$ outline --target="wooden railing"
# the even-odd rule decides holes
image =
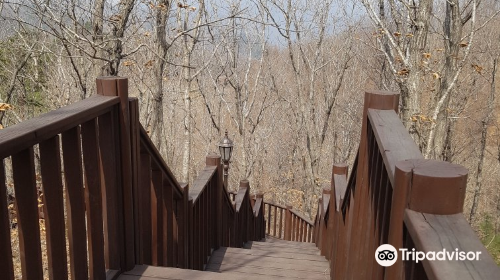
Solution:
[[[332,172],[331,189],[325,189],[319,201],[317,214],[315,220],[315,240],[322,253],[330,260],[331,279],[496,279],[500,274],[500,270],[467,222],[462,214],[466,187],[467,170],[459,165],[433,160],[425,160],[397,116],[398,94],[383,92],[366,92],[360,144],[356,160],[348,181],[347,177],[347,166],[343,164],[334,164]],[[418,262],[410,260],[402,261],[400,249],[406,249],[412,253],[414,249],[425,253],[433,251],[464,252],[480,252],[480,260],[422,260]],[[378,264],[375,259],[376,249],[383,244],[390,244],[396,248],[398,255],[396,263],[388,268]]]
[[[266,224],[266,234],[273,237],[290,241],[307,242],[313,242],[313,223],[310,221],[300,213],[292,209],[292,206],[285,207],[269,202],[264,202],[265,208],[267,209],[266,213],[267,217]]]
[[[249,183],[245,183],[246,192],[240,199],[239,207],[235,208],[223,184],[220,156],[208,155],[205,167],[191,186],[178,182],[140,124],[137,98],[128,98],[128,82],[126,78],[97,78],[97,94],[87,99],[0,131],[0,244],[0,273],[3,279],[12,280],[19,277],[30,279],[44,279],[39,218],[38,188],[43,192],[43,214],[46,231],[47,274],[52,279],[95,279],[113,279],[120,273],[131,269],[138,264],[203,269],[211,252],[221,246],[243,246],[243,242],[263,239],[265,225],[262,195],[252,199],[249,195]],[[21,276],[14,273],[11,227],[6,195],[7,183],[13,183],[15,195],[15,208],[19,241],[19,255],[22,268]],[[70,248],[66,252],[66,241]]]

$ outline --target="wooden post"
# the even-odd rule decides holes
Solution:
[[[467,177],[467,170],[462,166],[441,161],[431,160],[420,159],[416,160],[407,160],[396,163],[395,174],[395,184],[392,199],[392,206],[390,216],[390,221],[388,242],[397,249],[404,247],[403,240],[404,213],[406,208],[419,212],[431,214],[444,215],[448,215],[462,213],[466,191]],[[386,279],[402,279],[403,273],[403,263],[399,257],[395,264],[386,268]]]
[[[284,238],[284,239],[289,241],[291,240],[292,226],[292,214],[291,212],[292,206],[288,205],[286,206],[285,219]]]
[[[379,91],[366,91],[365,97],[362,121],[361,138],[358,153],[358,161],[356,175],[356,183],[355,192],[351,197],[353,202],[351,207],[354,207],[352,216],[350,231],[346,233],[350,237],[347,245],[347,274],[342,276],[342,278],[357,279],[365,279],[370,278],[372,263],[366,263],[366,259],[374,259],[369,249],[372,219],[372,207],[369,193],[370,187],[369,179],[368,169],[369,159],[367,135],[369,127],[368,113],[368,109],[393,110],[397,112],[399,103],[399,95],[393,92]]]
[[[128,89],[128,79],[121,77],[100,77],[96,79],[96,86],[97,94],[107,96],[118,96],[120,99],[119,111],[120,135],[120,142],[121,152],[120,156],[121,162],[121,172],[120,176],[122,184],[123,206],[121,210],[123,213],[123,219],[122,223],[124,240],[124,256],[120,259],[124,261],[121,265],[123,270],[131,270],[135,265],[134,238],[133,194],[132,187],[133,178],[132,173],[131,138],[129,108]]]

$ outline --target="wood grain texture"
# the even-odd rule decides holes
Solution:
[[[59,135],[43,142],[39,146],[43,193],[45,228],[46,226],[46,238],[49,278],[55,280],[62,280],[67,279],[68,274],[67,269],[66,246],[65,227],[63,196],[63,188],[61,174],[61,161],[60,154]]]
[[[103,229],[103,225],[101,177],[101,170],[99,156],[98,137],[96,121],[95,119],[81,125],[83,159],[85,171],[85,192],[87,215],[88,243],[89,265],[89,277],[94,280],[101,279],[105,279],[104,239]]]
[[[83,179],[82,158],[81,156],[82,152],[80,138],[80,127],[75,127],[63,133],[62,134],[62,144],[66,192],[67,224],[68,229],[69,257],[71,273],[74,280],[84,280],[88,279],[87,251],[87,236],[85,212],[85,205]]]
[[[106,97],[97,95],[89,98],[47,113],[40,116],[0,130],[0,158],[4,158],[8,156],[19,152],[45,140],[46,140],[89,120],[93,119],[106,112],[111,110],[113,106],[119,102],[118,97]]]
[[[449,252],[455,252],[456,249],[467,252],[480,252],[480,261],[461,260],[445,261],[423,261],[423,265],[426,273],[429,279],[497,279],[500,274],[500,269],[467,222],[462,214],[446,215],[437,215],[421,213],[406,209],[405,214],[405,224],[417,250],[425,252],[433,251],[437,252],[445,249]]]
[[[14,274],[12,256],[11,240],[10,229],[9,212],[7,202],[7,194],[5,178],[5,170],[4,163],[3,159],[0,163],[0,255],[4,257],[3,261],[0,261],[0,271],[2,271],[4,276],[6,280],[14,280]]]
[[[36,185],[34,157],[33,148],[29,148],[12,156],[12,164],[15,194],[16,196],[16,208],[19,237],[19,247],[23,279],[37,279],[41,280],[43,278],[42,265],[42,260],[40,244],[40,233],[38,209],[38,198]]]

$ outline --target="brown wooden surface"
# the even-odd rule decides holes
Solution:
[[[5,257],[0,262],[0,271],[2,271],[6,280],[14,280],[14,274],[12,256],[10,229],[9,212],[7,202],[7,194],[5,178],[5,171],[4,162],[3,159],[0,163],[0,255]]]
[[[48,265],[49,278],[54,280],[67,279],[67,269],[66,246],[63,197],[63,188],[61,174],[61,161],[60,154],[59,135],[43,142],[39,144],[42,181],[45,226],[46,230],[46,238]]]
[[[427,274],[430,279],[497,279],[500,274],[500,269],[472,229],[461,213],[452,215],[438,215],[421,213],[406,209],[405,214],[405,223],[418,251],[426,252],[433,251],[437,252],[445,249],[449,252],[454,252],[456,248],[460,251],[471,252],[480,252],[480,261],[423,261],[423,265]]]
[[[19,243],[20,257],[22,269],[22,274],[24,279],[43,279],[42,266],[42,262],[40,244],[40,233],[38,209],[38,199],[36,186],[35,171],[33,148],[30,148],[12,156],[12,164],[14,184],[16,199],[16,208]]]
[[[87,250],[87,234],[85,216],[85,206],[83,182],[83,175],[81,151],[80,132],[80,128],[76,127],[67,131],[62,134],[62,144],[66,192],[66,206],[67,210],[69,254],[70,268],[73,279],[78,280],[83,280],[88,279]]]
[[[118,103],[120,99],[113,97],[96,96],[84,100],[42,115],[36,118],[31,119],[10,127],[0,130],[0,158],[4,158],[10,155],[17,153],[38,143],[53,137],[60,133],[72,128],[82,123],[92,119],[112,109],[114,105]]]
[[[98,137],[97,133],[96,120],[92,120],[82,124],[82,143],[83,159],[85,171],[85,192],[87,215],[88,243],[89,263],[89,270],[90,278],[95,279],[105,279],[104,241],[103,230],[102,201],[100,167],[98,144]]]
[[[120,250],[123,243],[123,223],[120,223],[123,217],[119,214],[121,207],[120,199],[121,195],[119,188],[119,176],[120,172],[119,165],[117,161],[117,156],[119,145],[117,145],[118,140],[115,125],[117,126],[116,119],[114,119],[115,112],[112,111],[98,118],[99,140],[99,156],[101,171],[103,198],[103,210],[106,269],[120,270],[121,255]]]

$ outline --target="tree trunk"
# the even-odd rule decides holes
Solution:
[[[488,125],[490,124],[492,117],[494,109],[495,98],[496,90],[495,84],[496,78],[497,66],[498,58],[495,58],[493,62],[493,67],[491,84],[490,88],[490,96],[488,102],[488,107],[485,118],[483,119],[479,154],[479,160],[475,180],[475,186],[472,206],[470,211],[469,218],[469,224],[474,224],[476,216],[482,189],[482,174],[484,162],[485,153],[487,142]]]

